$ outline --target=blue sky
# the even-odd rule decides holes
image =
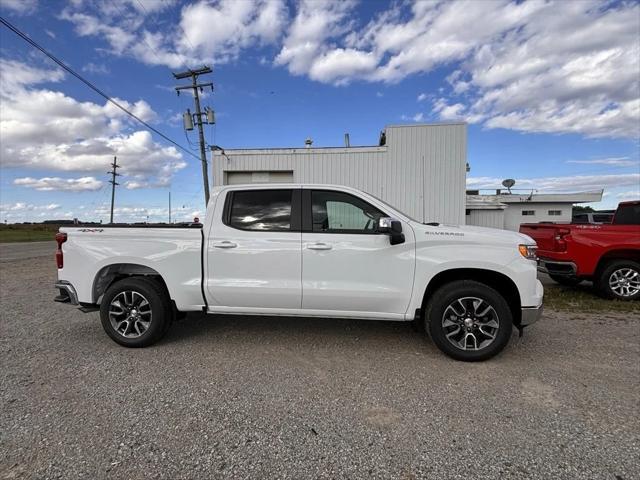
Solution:
[[[516,178],[518,187],[550,191],[582,191],[605,188],[605,199],[596,207],[609,208],[621,200],[640,197],[640,3],[634,2],[587,1],[579,2],[497,1],[403,2],[297,2],[281,0],[180,2],[173,0],[136,0],[74,1],[0,0],[1,15],[151,124],[188,149],[197,139],[193,132],[186,139],[179,114],[194,105],[190,95],[175,96],[172,72],[206,64],[212,66],[215,91],[202,100],[217,112],[217,126],[207,128],[207,141],[225,148],[299,146],[310,136],[316,146],[342,145],[344,132],[350,132],[352,145],[375,144],[384,125],[418,122],[468,121],[469,187],[496,188],[502,178]],[[108,219],[109,188],[107,170],[114,154],[122,166],[117,198],[116,220],[166,220],[168,191],[172,192],[174,216],[182,221],[204,210],[200,164],[117,111],[79,81],[60,70],[5,27],[0,28],[0,218],[9,222],[53,218]]]

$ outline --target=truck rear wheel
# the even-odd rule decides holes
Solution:
[[[168,297],[163,288],[156,282],[149,279],[131,277],[116,282],[108,288],[101,303],[100,310],[101,323],[106,333],[118,344],[128,347],[145,347],[157,342],[166,332],[172,317],[172,312]]]
[[[597,280],[596,285],[599,292],[607,298],[614,298],[627,301],[640,299],[640,263],[630,260],[621,259],[613,261],[607,264],[601,272]]]
[[[511,337],[513,321],[511,311],[504,297],[491,287],[476,281],[464,280],[447,283],[432,294],[425,313],[426,328],[437,347],[447,355],[457,360],[468,361],[479,361],[489,359],[502,351]]]

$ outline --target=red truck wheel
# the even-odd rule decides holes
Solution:
[[[614,298],[627,301],[640,299],[640,264],[631,260],[616,260],[607,264],[597,279],[596,286],[600,293],[607,298]]]

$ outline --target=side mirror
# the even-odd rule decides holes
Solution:
[[[389,217],[380,217],[377,222],[376,227],[376,232],[386,234],[390,236],[390,241],[391,245],[394,245],[404,243],[405,237],[402,231],[402,225],[400,221]]]

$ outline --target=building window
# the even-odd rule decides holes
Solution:
[[[549,216],[558,216],[562,215],[562,211],[560,210],[549,210],[548,213]]]
[[[535,210],[523,210],[522,213],[523,216],[535,216]]]
[[[466,209],[465,211],[465,215],[468,216],[471,214],[471,209]]]

